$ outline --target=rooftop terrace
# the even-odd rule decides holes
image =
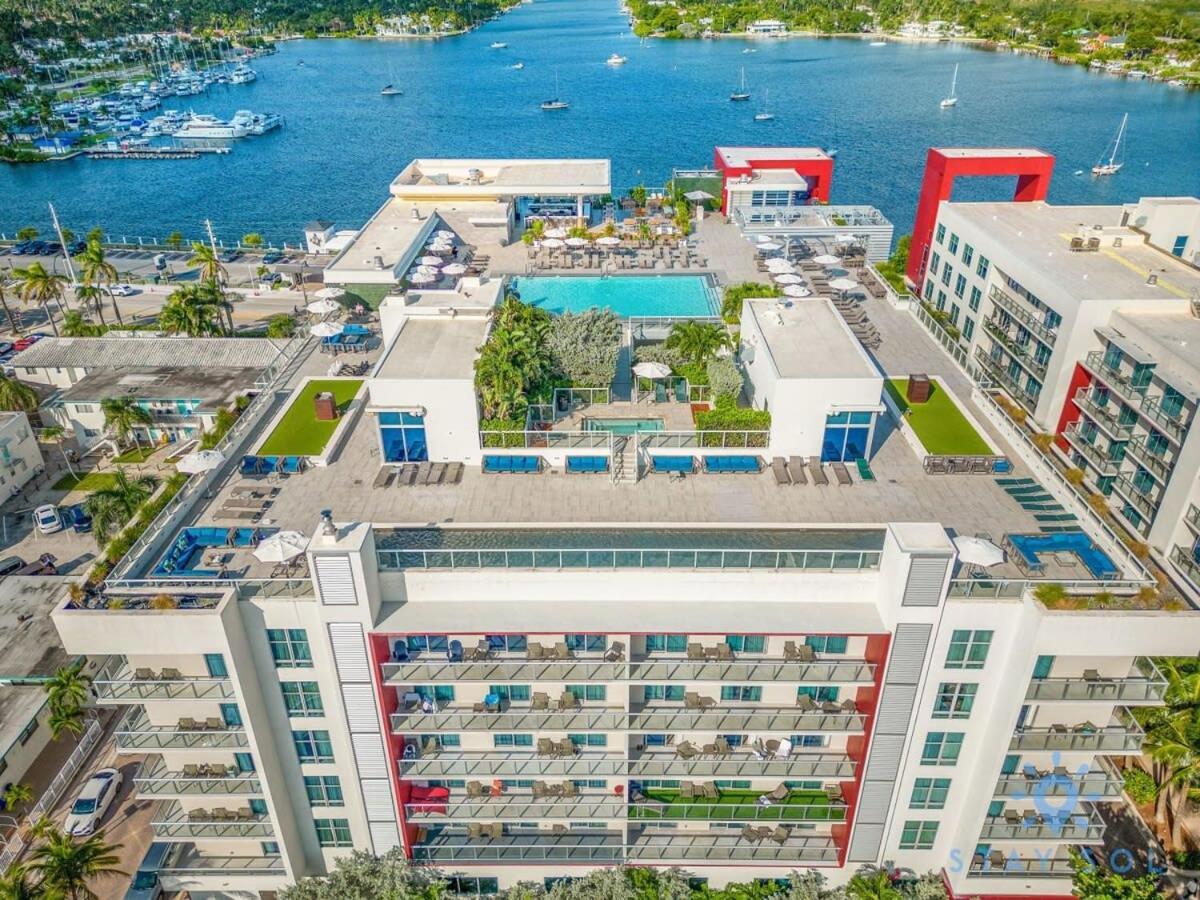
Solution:
[[[396,196],[496,195],[537,194],[586,194],[603,195],[611,192],[610,162],[606,159],[415,159],[392,181],[391,192]]]

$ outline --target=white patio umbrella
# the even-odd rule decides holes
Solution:
[[[318,315],[327,315],[341,309],[341,305],[329,298],[323,298],[311,302],[305,307],[309,312]]]
[[[792,273],[784,272],[773,276],[773,280],[778,284],[795,285],[804,283],[804,279],[800,276]]]
[[[850,278],[842,277],[829,282],[829,286],[835,290],[840,291],[848,291],[858,287],[858,282]]]
[[[542,246],[553,249],[562,247],[565,245],[563,240],[556,238],[549,238],[541,242]]]
[[[442,267],[441,272],[448,275],[460,275],[466,272],[467,267],[461,263],[451,263]]]
[[[435,266],[440,266],[443,261],[440,257],[431,255],[421,257],[416,261],[422,265]]]
[[[775,241],[768,241],[766,242],[762,242],[757,245],[757,249],[764,251],[776,251],[782,249],[783,245]]]
[[[586,239],[577,237],[569,237],[563,242],[570,247],[581,247],[586,246],[588,242]]]
[[[828,266],[837,264],[840,260],[839,258],[830,254],[824,254],[813,257],[813,262],[823,266]]]
[[[319,299],[326,300],[333,300],[339,298],[346,293],[342,288],[334,286],[322,288],[314,292],[314,296]]]
[[[850,244],[858,242],[858,237],[852,234],[846,233],[841,233],[834,237],[834,242],[841,244]]]
[[[333,336],[341,333],[344,329],[343,324],[332,322],[325,321],[314,324],[310,328],[310,333],[314,336],[323,338]]]
[[[612,246],[616,246],[621,244],[621,239],[614,236],[605,236],[598,238],[595,242],[598,245],[611,247]]]
[[[774,274],[790,273],[795,271],[795,265],[787,260],[779,257],[775,257],[767,260],[765,264],[768,271]]]
[[[452,240],[458,236],[453,231],[446,229],[441,229],[434,232],[433,235],[437,239]]]
[[[307,545],[307,539],[303,534],[293,531],[282,531],[261,540],[253,552],[254,557],[262,562],[287,562],[303,554]]]
[[[1003,550],[992,542],[982,538],[964,535],[953,539],[960,561],[968,564],[989,567],[1002,563],[1005,559],[1005,554]]]
[[[423,274],[436,275],[439,273],[439,266],[427,265],[422,264],[415,267],[412,271]]]
[[[633,368],[634,374],[640,377],[652,379],[659,379],[668,377],[671,373],[670,367],[662,363],[647,361],[636,364]]]
[[[213,470],[225,462],[226,458],[220,451],[208,449],[191,452],[180,459],[176,465],[177,471],[187,474],[197,474]]]
[[[811,296],[811,291],[807,287],[800,285],[792,284],[785,287],[782,292],[786,296],[800,298]]]
[[[554,227],[544,231],[544,235],[546,238],[557,239],[561,239],[567,237],[567,231],[560,227]]]
[[[430,284],[437,280],[436,276],[431,274],[418,271],[408,275],[408,280],[414,284]]]
[[[694,190],[685,193],[684,197],[689,200],[695,202],[700,202],[715,199],[714,195],[706,191],[700,190]]]

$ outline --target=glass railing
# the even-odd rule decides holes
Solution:
[[[1036,407],[1038,400],[1038,395],[1030,391],[1016,379],[1009,374],[1006,367],[992,358],[982,347],[976,347],[975,354],[976,358],[992,378],[1004,387],[1015,399],[1024,404],[1030,409]]]
[[[1165,485],[1173,469],[1175,460],[1151,452],[1147,446],[1145,436],[1139,434],[1127,445],[1127,453],[1139,462]]]
[[[648,431],[640,432],[637,437],[639,447],[646,451],[661,449],[690,449],[701,451],[708,449],[726,449],[767,448],[770,442],[770,432],[759,430],[705,430],[703,431]]]
[[[248,806],[229,809],[224,807],[184,810],[177,804],[172,804],[153,817],[150,824],[154,835],[161,838],[189,837],[198,839],[209,838],[268,838],[275,835],[268,815],[255,813]]]
[[[190,720],[182,718],[177,725],[156,726],[151,724],[141,708],[135,707],[121,722],[114,734],[117,749],[124,752],[149,752],[172,749],[234,749],[248,746],[247,736],[243,728],[213,723]]]
[[[1027,691],[1026,700],[1075,702],[1084,701],[1096,701],[1122,703],[1161,703],[1168,684],[1151,659],[1139,656],[1134,665],[1137,674],[1121,677],[1100,676],[1097,672],[1086,673],[1078,677],[1057,677],[1032,680]]]
[[[584,751],[569,757],[544,756],[529,752],[450,751],[444,750],[413,758],[402,758],[398,763],[401,776],[414,779],[452,777],[477,779],[551,777],[717,778],[770,778],[844,780],[854,777],[856,763],[845,755],[800,753],[784,758],[775,757],[760,759],[745,751],[722,757],[706,755],[684,759],[669,749],[661,753],[645,751],[631,758],[610,754],[597,754]]]
[[[535,711],[530,708],[511,707],[495,712],[454,707],[431,713],[415,711],[392,714],[390,718],[393,731],[400,734],[453,732],[458,731],[567,731],[574,732],[623,730],[626,726],[627,713],[619,707],[583,707],[572,710],[555,710]]]
[[[999,776],[994,796],[1027,799],[1032,797],[1111,798],[1121,798],[1124,788],[1124,778],[1100,759],[1082,775],[1062,767],[1053,773],[1048,769],[1041,771],[1035,770]]]
[[[1049,345],[1053,346],[1057,335],[1056,331],[1050,328],[1042,321],[1031,314],[1025,304],[1018,300],[996,285],[992,285],[989,291],[989,298],[998,306],[1006,311],[1015,318],[1030,331]]]
[[[1022,858],[1013,854],[1008,856],[998,851],[993,851],[994,859],[976,856],[968,870],[968,877],[1008,878],[1070,878],[1074,870],[1070,858]]]
[[[632,711],[629,715],[628,730],[652,732],[695,731],[730,732],[778,731],[786,733],[807,732],[858,732],[864,729],[865,717],[858,713],[842,712],[804,711],[793,707],[744,706],[735,708],[717,706],[706,710],[687,709],[680,706],[655,706],[651,705]]]
[[[475,822],[496,819],[577,819],[588,820],[625,818],[627,806],[624,799],[610,794],[584,794],[577,797],[559,797],[548,799],[534,799],[530,794],[506,794],[496,798],[460,799],[451,798],[448,802],[421,801],[405,804],[409,819],[415,821],[452,820],[461,819]]]
[[[629,819],[657,821],[697,820],[712,821],[822,822],[845,822],[847,813],[847,806],[824,803],[791,803],[787,800],[767,806],[755,802],[752,797],[743,802],[709,802],[700,801],[680,802],[654,800],[628,806]],[[657,797],[666,792],[655,790],[650,795]]]
[[[1130,375],[1108,364],[1102,351],[1090,351],[1084,358],[1084,365],[1100,378],[1103,383],[1129,403],[1135,410],[1158,426],[1168,438],[1179,443],[1186,434],[1188,426],[1182,411],[1175,415],[1168,414],[1161,406],[1161,398],[1147,395],[1150,385],[1134,386]]]
[[[620,832],[592,830],[556,835],[545,833],[506,834],[496,838],[483,838],[470,835],[466,830],[442,829],[434,838],[411,846],[413,861],[446,865],[481,862],[526,864],[540,862],[589,862],[606,863],[621,862],[625,857],[623,837]]]
[[[1115,490],[1124,498],[1133,504],[1137,510],[1149,519],[1153,519],[1158,509],[1158,501],[1152,498],[1150,491],[1136,487],[1126,473],[1117,477],[1112,483]]]
[[[546,681],[572,683],[607,682],[627,679],[628,666],[622,662],[604,662],[601,657],[548,661],[527,659],[523,656],[502,656],[481,661],[450,662],[434,658],[433,654],[426,654],[408,661],[385,663],[381,666],[384,682],[420,684],[431,682],[453,682],[474,681],[492,683],[499,681],[530,682]]]
[[[135,776],[134,784],[139,794],[154,796],[239,795],[262,795],[261,781],[254,774],[239,772],[235,767],[220,765],[186,765],[183,770],[169,770],[160,757],[148,772]]]
[[[1065,821],[1046,821],[1043,816],[1034,811],[1009,817],[999,816],[985,818],[979,841],[1015,841],[1036,840],[1054,843],[1098,842],[1103,839],[1106,825],[1090,804],[1080,804],[1077,810],[1079,814],[1066,817]]]
[[[1010,742],[1010,751],[1074,751],[1098,753],[1134,753],[1140,750],[1145,736],[1143,731],[1126,709],[1121,709],[1111,724],[1101,727],[1086,722],[1072,727],[1057,725],[1046,728],[1024,728],[1015,732]]]
[[[99,701],[119,703],[169,699],[208,700],[232,699],[234,695],[232,683],[228,677],[215,678],[210,676],[185,676],[172,669],[162,669],[155,671],[148,668],[132,668],[119,657],[115,657],[113,661],[98,673],[92,683]]]
[[[1033,354],[1035,347],[1031,344],[1019,344],[1000,323],[992,319],[988,319],[984,321],[985,331],[1002,346],[1009,356],[1017,361],[1019,365],[1031,372],[1038,380],[1044,380],[1047,372],[1047,365],[1038,361]]]
[[[629,666],[629,678],[635,681],[685,680],[690,681],[782,682],[873,683],[875,679],[875,665],[861,660],[822,660],[802,662],[773,659],[756,660],[745,655],[738,655],[734,661],[703,661],[680,658],[671,659],[667,658],[631,662]]]
[[[1200,535],[1200,508],[1194,504],[1190,504],[1184,518],[1186,525],[1192,530],[1194,534]]]
[[[1081,388],[1075,393],[1074,401],[1078,407],[1115,441],[1129,440],[1132,436],[1132,429],[1130,425],[1120,423],[1118,417],[1110,407],[1098,404],[1095,399],[1086,388]]]
[[[732,830],[727,834],[673,832],[653,829],[632,832],[626,858],[632,860],[659,860],[682,861],[715,860],[825,864],[837,863],[838,849],[832,838],[825,836],[800,836],[785,825],[778,825],[774,829],[762,825],[753,841]]]
[[[484,455],[494,454],[502,455],[505,450],[523,450],[528,449],[551,450],[569,450],[588,449],[607,452],[611,449],[611,434],[607,431],[556,431],[552,430],[504,431],[480,430],[479,435]]]
[[[522,753],[454,751],[443,750],[415,758],[402,758],[398,763],[401,777],[414,779],[447,777],[487,779],[498,778],[525,779],[535,777],[589,777],[626,776],[629,764],[623,756],[581,752],[571,757],[561,757],[538,755],[531,752]]]
[[[877,551],[802,550],[630,549],[506,549],[376,550],[380,570],[517,568],[524,569],[635,569],[654,568],[732,570],[798,570],[828,572],[853,572],[878,569],[881,554]]]
[[[190,844],[178,844],[182,851],[175,855],[169,855],[164,866],[158,870],[159,877],[217,876],[284,876],[286,872],[282,859],[278,856],[232,856],[200,853]]]
[[[1172,550],[1169,558],[1172,564],[1182,572],[1193,584],[1200,585],[1200,565],[1195,558],[1192,552],[1185,548],[1177,545]]]
[[[1083,455],[1100,476],[1115,476],[1119,470],[1119,463],[1109,458],[1097,447],[1080,433],[1077,423],[1073,423],[1062,432],[1064,436],[1071,446]]]

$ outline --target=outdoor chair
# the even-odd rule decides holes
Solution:
[[[580,702],[573,692],[569,691],[563,691],[558,701],[558,708],[561,710],[574,710],[580,708]]]
[[[690,660],[703,660],[705,656],[702,645],[698,643],[688,643],[686,648],[687,658]]]
[[[708,782],[699,785],[700,795],[706,799],[717,800],[719,799],[719,792],[715,784]]]
[[[548,786],[545,782],[539,781],[535,781],[531,787],[533,799],[541,799],[550,795]]]
[[[574,756],[578,754],[579,748],[574,742],[569,739],[565,739],[556,743],[556,748],[559,755],[566,756]]]
[[[799,651],[795,641],[785,641],[784,646],[783,654],[785,661],[794,661],[799,659]]]
[[[183,773],[185,778],[200,778],[200,766],[193,764],[185,764],[183,767]]]
[[[529,642],[527,646],[527,660],[533,661],[538,660],[542,660],[546,658],[545,649],[540,643],[534,642]]]
[[[793,485],[806,485],[807,481],[804,462],[802,458],[798,456],[790,456],[788,459],[788,473]]]
[[[714,698],[706,696],[699,696],[699,709],[705,711],[716,706],[717,702]]]
[[[763,744],[763,749],[766,754],[773,757],[778,750],[781,742],[777,739],[768,739]]]
[[[790,829],[783,826],[779,826],[774,829],[770,836],[770,839],[781,846],[787,842],[791,835]]]
[[[784,458],[780,457],[774,457],[771,462],[771,466],[777,485],[791,485],[791,479],[789,476]]]
[[[816,710],[817,706],[812,697],[808,694],[800,694],[797,696],[796,705],[802,711],[807,712]]]
[[[485,826],[485,832],[490,838],[495,839],[503,838],[504,834],[504,827],[503,823],[497,822]]]
[[[134,675],[136,681],[149,681],[156,680],[153,671],[148,668],[136,668]]]
[[[679,793],[680,799],[688,800],[692,800],[696,798],[696,796],[693,783],[689,781],[680,781]]]
[[[732,661],[734,658],[734,654],[732,649],[727,643],[721,643],[716,646],[716,652],[717,659],[724,661]]]
[[[481,782],[477,781],[469,781],[466,786],[466,796],[469,798],[478,798],[486,796],[486,792]]]
[[[579,791],[574,781],[564,781],[561,786],[561,791],[560,796],[567,798],[577,798],[579,795]]]
[[[760,834],[759,829],[748,825],[743,827],[742,831],[740,833],[740,837],[745,840],[749,841],[753,843],[757,843],[763,840],[763,836]]]
[[[556,658],[560,660],[566,660],[571,658],[571,653],[566,643],[564,642],[556,642],[554,649]]]
[[[439,752],[440,748],[437,738],[433,737],[429,737],[424,742],[421,748],[421,756],[431,756],[435,755]]]
[[[549,709],[549,697],[546,693],[538,692],[532,693],[531,704],[531,710],[537,711]]]
[[[686,692],[684,697],[685,709],[701,709],[699,694],[694,692]]]
[[[182,731],[187,731],[198,730],[200,727],[194,719],[185,717],[178,720],[178,728]]]
[[[615,640],[610,646],[604,657],[605,661],[612,662],[616,662],[623,661],[625,656],[625,644]]]
[[[693,745],[686,741],[676,746],[676,755],[684,759],[691,759],[697,755],[697,751]]]
[[[208,717],[205,721],[206,728],[209,730],[225,730],[226,726],[222,719],[215,717]]]
[[[852,480],[849,471],[843,462],[835,461],[830,465],[833,471],[838,485],[843,486],[852,485]]]
[[[161,672],[160,678],[165,681],[176,681],[183,680],[183,675],[178,669],[172,668],[164,668]]]
[[[840,708],[842,712],[853,714],[857,714],[858,711],[856,702],[852,699],[846,699],[841,703]]]
[[[717,748],[715,743],[707,743],[702,746],[701,755],[708,756],[717,756]]]
[[[239,807],[236,812],[236,817],[238,821],[253,821],[255,817],[253,810],[247,806],[245,807]]]
[[[844,796],[840,784],[829,784],[824,787],[824,792],[827,799],[832,802],[844,802]]]
[[[484,828],[482,824],[478,823],[468,823],[468,839],[481,839],[484,835]]]
[[[790,794],[790,790],[785,784],[781,783],[766,795],[769,799],[776,803],[780,803],[786,800]]]
[[[537,742],[537,753],[540,755],[552,755],[556,752],[553,740],[546,738],[539,738]]]
[[[818,457],[813,456],[809,458],[808,465],[814,484],[821,486],[827,486],[829,482],[822,468],[821,462]]]

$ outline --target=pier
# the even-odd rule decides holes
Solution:
[[[147,147],[131,148],[127,150],[113,149],[97,149],[85,151],[85,155],[90,159],[106,159],[110,160],[123,159],[137,159],[141,160],[154,159],[197,159],[203,154],[225,154],[231,152],[229,147],[215,147]]]

